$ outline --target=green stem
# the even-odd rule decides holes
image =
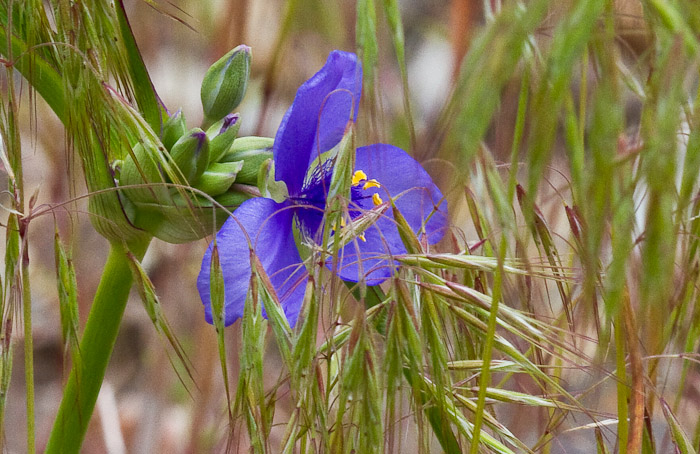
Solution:
[[[93,302],[80,345],[80,358],[74,358],[74,364],[64,391],[64,395],[55,421],[45,453],[50,454],[65,454],[78,453],[87,429],[116,339],[132,283],[132,276],[126,247],[117,243],[112,243],[107,261]],[[148,242],[143,242],[130,250],[138,259],[142,258],[148,246]]]
[[[33,339],[31,309],[31,297],[28,264],[27,244],[25,241],[24,248],[25,261],[23,259],[22,271],[23,313],[24,335],[24,354],[26,394],[27,428],[27,453],[36,453],[35,440],[35,404],[33,356]]]

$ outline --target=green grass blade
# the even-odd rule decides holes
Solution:
[[[131,83],[132,83],[136,100],[140,110],[145,120],[156,133],[160,133],[163,121],[163,116],[164,112],[153,84],[135,40],[133,33],[126,14],[123,0],[118,0],[115,4],[116,13],[118,18],[120,34],[127,57]]]

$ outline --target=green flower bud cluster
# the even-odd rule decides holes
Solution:
[[[237,137],[240,126],[240,114],[230,112],[239,104],[244,94],[249,74],[250,50],[247,46],[238,46],[214,64],[207,72],[202,85],[202,101],[206,125],[211,125],[205,130],[198,128],[188,129],[184,116],[179,110],[170,116],[163,125],[159,140],[142,140],[133,146],[128,156],[114,165],[115,177],[121,190],[119,191],[126,214],[134,226],[168,242],[177,243],[189,242],[216,232],[231,212],[249,197],[260,194],[257,188],[259,170],[264,162],[272,157],[272,139],[256,137]]]
[[[183,114],[178,111],[163,125],[162,144],[142,142],[135,145],[129,155],[123,161],[116,163],[115,170],[125,211],[135,227],[142,229],[163,240],[174,243],[189,242],[215,232],[225,220],[229,213],[257,191],[257,171],[263,161],[271,157],[272,139],[254,137],[236,138],[240,123],[239,114],[229,114],[210,127],[206,132],[199,128],[187,130]]]

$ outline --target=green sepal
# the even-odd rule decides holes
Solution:
[[[266,159],[259,168],[258,179],[257,177],[258,184],[261,194],[265,197],[273,199],[276,203],[281,203],[288,199],[289,197],[288,189],[285,182],[275,180],[275,171],[273,159]]]
[[[177,193],[171,196],[169,203],[165,204],[152,203],[136,204],[135,216],[132,220],[135,226],[148,232],[155,237],[167,242],[178,244],[194,241],[214,233],[221,227],[226,216],[221,210],[215,210],[210,199],[187,193]]]
[[[151,144],[138,143],[133,147],[132,151],[124,160],[121,167],[118,171],[119,186],[129,186],[138,185],[140,187],[124,188],[121,193],[134,203],[155,203],[168,201],[169,190],[163,183],[165,181],[161,171],[161,165],[163,158],[161,150]]]
[[[173,146],[187,131],[186,121],[183,113],[179,109],[171,116],[170,116],[163,126],[162,141],[167,150],[171,150]]]
[[[249,47],[245,45],[239,45],[213,64],[208,70],[203,80],[201,90],[201,100],[205,116],[211,123],[219,120],[231,112],[239,105],[245,93],[250,73],[251,52]]]
[[[209,154],[209,164],[219,162],[224,155],[232,146],[240,128],[240,115],[236,113],[227,116],[216,123],[207,130],[207,135],[210,141]]]
[[[199,179],[195,187],[211,196],[217,196],[226,192],[236,180],[236,176],[243,166],[243,161],[234,161],[236,162],[216,163],[211,164]]]
[[[173,161],[185,179],[184,183],[194,184],[207,168],[209,161],[209,141],[205,132],[199,128],[194,128],[187,134],[181,137],[173,146],[170,154]]]
[[[250,194],[244,192],[234,191],[229,191],[221,195],[214,197],[215,202],[219,205],[223,206],[227,211],[233,212],[239,206],[244,202],[252,197]]]
[[[272,138],[250,136],[236,139],[233,143],[228,152],[221,158],[220,162],[244,161],[244,165],[237,175],[236,181],[240,183],[247,184],[256,185],[258,181],[258,175],[262,164],[273,157],[272,149],[274,141]]]
[[[262,152],[267,152],[271,153],[274,143],[274,139],[272,138],[255,136],[248,136],[235,139],[232,145],[226,154],[222,157],[221,161],[232,161],[241,159],[245,159],[245,157]]]
[[[135,226],[164,241],[177,244],[191,242],[216,233],[221,227],[231,212],[252,196],[248,193],[235,191],[228,191],[214,198],[201,196],[187,191],[179,190],[172,188],[168,203],[145,203],[133,204],[133,211],[130,218]]]

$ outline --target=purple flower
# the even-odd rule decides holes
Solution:
[[[311,162],[322,153],[330,150],[341,141],[349,122],[355,122],[361,93],[362,69],[354,54],[333,50],[322,69],[300,87],[293,103],[286,113],[276,134],[273,151],[276,180],[286,183],[288,197],[280,203],[268,198],[255,198],[246,201],[234,212],[217,234],[216,239],[225,286],[225,324],[229,325],[242,317],[251,274],[249,258],[249,244],[253,247],[272,283],[290,325],[295,325],[301,306],[308,274],[295,242],[294,231],[295,227],[305,242],[318,242],[322,235],[324,209],[332,174],[332,159],[309,170]],[[372,210],[382,210],[391,196],[413,230],[426,238],[428,243],[433,244],[440,240],[446,230],[447,208],[442,195],[420,164],[399,148],[384,143],[357,148],[346,223],[354,222]],[[363,280],[369,285],[377,285],[390,277],[396,266],[392,256],[406,252],[389,208],[372,225],[343,247],[339,254],[338,274],[341,279],[353,282]],[[212,248],[211,244],[204,256],[197,284],[205,309],[206,320],[212,324],[212,311],[210,301],[210,268]]]

